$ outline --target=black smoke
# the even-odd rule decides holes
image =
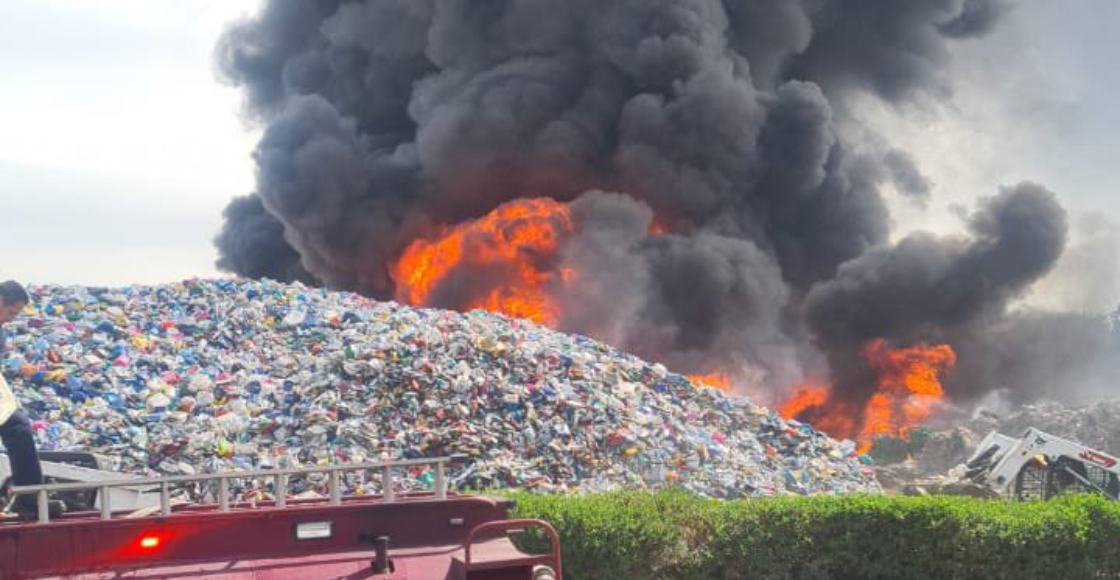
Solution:
[[[562,249],[562,260],[592,274],[564,291],[564,329],[593,335],[686,371],[731,370],[754,386],[784,389],[818,364],[823,351],[835,375],[858,396],[844,362],[865,338],[965,341],[980,335],[986,324],[1007,319],[1011,303],[1048,271],[1064,247],[1064,215],[1050,193],[1035,185],[1020,185],[985,202],[968,221],[969,235],[954,239],[916,235],[889,246],[890,221],[881,187],[888,182],[921,202],[929,200],[929,185],[906,152],[866,144],[839,129],[851,95],[868,94],[900,106],[921,95],[948,96],[953,84],[944,74],[951,41],[982,35],[998,23],[1007,6],[998,0],[385,0],[349,1],[270,0],[259,15],[229,28],[216,51],[219,71],[246,96],[247,114],[265,129],[256,153],[257,192],[232,204],[218,244],[223,269],[249,276],[304,279],[385,299],[396,295],[389,268],[408,242],[444,226],[478,218],[513,198],[546,196],[570,203],[578,228]],[[668,225],[666,235],[648,235],[653,221]],[[439,291],[453,305],[455,287]]]
[[[801,2],[813,24],[813,37],[806,49],[790,62],[791,74],[815,80],[830,93],[838,95],[853,91],[867,91],[888,100],[897,100],[912,96],[921,91],[932,91],[943,96],[951,91],[951,83],[944,75],[945,65],[950,58],[946,39],[968,38],[983,35],[994,27],[1006,10],[1002,0],[916,0],[901,2],[893,0],[868,0],[816,1]]]
[[[219,268],[253,278],[269,278],[279,280],[311,282],[315,279],[300,265],[300,256],[283,238],[283,225],[264,208],[260,197],[252,195],[235,198],[224,211],[225,224],[216,239],[216,244],[224,250],[217,264]]]
[[[865,393],[874,384],[860,360],[859,349],[870,339],[883,338],[900,345],[928,341],[945,342],[958,347],[963,370],[1002,359],[987,350],[959,348],[965,342],[982,340],[1005,321],[1010,303],[1021,296],[1056,264],[1065,246],[1068,227],[1065,213],[1053,193],[1036,184],[1023,183],[984,201],[967,220],[968,236],[938,237],[923,233],[910,235],[891,247],[877,248],[841,266],[836,278],[816,285],[805,300],[806,318],[820,346],[828,355],[838,396],[845,400]],[[967,371],[948,387],[958,395],[971,395],[976,388],[992,388]],[[984,360],[974,363],[973,356]]]

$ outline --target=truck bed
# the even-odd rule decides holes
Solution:
[[[409,494],[385,503],[380,496],[348,496],[340,505],[330,505],[324,500],[291,501],[282,507],[268,504],[236,504],[223,512],[213,505],[182,506],[167,516],[101,518],[98,512],[71,513],[49,523],[0,522],[0,578],[211,578],[234,579],[251,578],[288,579],[300,578],[457,579],[531,578],[533,566],[550,562],[550,557],[522,554],[503,533],[471,540],[471,562],[468,570],[465,546],[470,530],[481,524],[505,520],[509,502],[486,497],[449,495],[445,500],[429,494]],[[375,553],[369,537],[388,536],[391,572],[375,574],[370,566]],[[298,524],[330,522],[331,538],[297,539],[295,531]]]

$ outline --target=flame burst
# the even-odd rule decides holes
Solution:
[[[503,204],[482,218],[442,229],[436,239],[416,239],[406,248],[391,271],[397,290],[397,300],[412,305],[453,307],[462,310],[481,309],[527,319],[550,326],[556,326],[561,310],[547,288],[552,284],[570,281],[574,274],[571,270],[557,267],[554,263],[561,240],[572,233],[573,225],[569,207],[549,198],[517,199]],[[457,283],[454,275],[458,273],[483,274],[469,286]],[[445,292],[455,298],[439,298]]]
[[[726,392],[731,392],[733,385],[733,381],[730,376],[718,372],[714,372],[704,375],[689,375],[688,377],[692,383],[717,389]]]
[[[779,411],[782,416],[786,418],[795,418],[810,410],[823,407],[828,401],[829,393],[829,389],[823,386],[805,385],[801,385],[795,389],[793,396],[779,407]]]
[[[899,349],[890,349],[882,339],[870,342],[864,349],[864,355],[873,369],[878,372],[877,393],[869,403],[864,422],[905,435],[914,427],[925,421],[944,397],[944,391],[939,379],[956,365],[956,354],[949,345],[921,346]]]
[[[876,375],[875,393],[860,408],[847,402],[834,400],[830,388],[817,385],[803,385],[794,391],[794,395],[780,407],[779,411],[785,418],[803,418],[811,421],[816,428],[836,436],[851,438],[858,442],[860,453],[869,451],[875,438],[881,435],[907,436],[912,429],[926,420],[945,396],[940,379],[956,365],[956,355],[949,345],[920,345],[904,348],[890,348],[884,339],[876,339],[866,344],[861,354],[868,366]]]

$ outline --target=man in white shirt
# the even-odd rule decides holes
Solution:
[[[0,376],[0,389],[9,391],[0,396],[10,401],[7,405],[0,405],[0,440],[7,452],[12,474],[12,483],[17,486],[36,485],[43,483],[42,473],[29,420],[19,408],[1,374]],[[13,320],[29,301],[28,293],[20,284],[14,281],[0,282],[0,363],[6,355],[5,350],[6,339],[2,325]],[[29,494],[18,497],[13,507],[18,513],[35,512],[35,498]]]

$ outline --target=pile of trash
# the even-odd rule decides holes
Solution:
[[[115,460],[120,471],[141,474],[184,474],[463,455],[451,471],[451,483],[458,489],[514,488],[547,491],[590,491],[681,486],[708,497],[865,492],[879,490],[872,471],[850,441],[838,441],[740,397],[692,385],[687,378],[584,337],[559,333],[528,322],[480,311],[464,314],[374,301],[354,294],[265,281],[211,280],[150,287],[100,288],[47,286],[31,288],[33,304],[7,328],[9,341],[3,370],[33,421],[40,450],[89,450]],[[420,489],[433,474],[415,469],[402,478],[402,489]]]

